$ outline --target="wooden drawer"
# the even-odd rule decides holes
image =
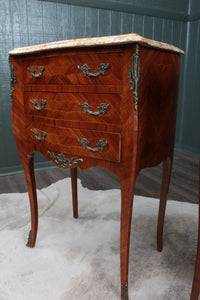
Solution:
[[[72,155],[76,155],[82,157],[86,157],[107,160],[115,162],[120,162],[120,158],[121,138],[119,133],[113,133],[91,130],[86,130],[67,128],[52,127],[44,126],[39,123],[28,123],[26,127],[26,131],[27,141],[34,143],[37,148],[37,143],[41,147],[42,143],[45,148],[52,150],[50,151],[64,152]]]
[[[87,52],[89,53],[63,54],[59,56],[37,56],[34,58],[24,58],[22,62],[22,75],[24,84],[45,84],[68,85],[121,85],[122,67],[122,54],[117,52],[111,53],[105,53]],[[86,73],[86,65],[89,67],[88,71]],[[105,67],[102,67],[104,63]]]
[[[121,99],[119,95],[115,94],[96,94],[66,93],[56,93],[34,92],[25,92],[24,96],[25,114],[49,118],[71,120],[77,120],[81,122],[105,123],[116,124],[120,124],[120,107]]]

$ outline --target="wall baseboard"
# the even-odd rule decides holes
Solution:
[[[7,167],[0,168],[0,177],[3,176],[7,176],[16,174],[21,173],[23,173],[23,170],[21,165],[15,165],[17,166]],[[36,162],[34,165],[34,167],[35,171],[39,170],[43,170],[53,168],[51,169],[56,168],[56,166],[50,162]]]
[[[24,172],[21,165],[16,165],[16,166],[0,168],[0,177],[3,176],[15,175],[16,174]],[[36,162],[34,165],[34,167],[35,171],[48,169],[52,169],[57,168],[57,166],[50,162],[45,161],[43,162]],[[200,153],[195,153],[188,147],[186,147],[182,146],[181,149],[176,144],[175,146],[175,151],[179,151],[184,152],[189,154],[195,158],[200,158]]]

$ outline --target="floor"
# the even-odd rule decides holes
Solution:
[[[189,154],[175,150],[174,161],[168,198],[170,200],[175,200],[193,203],[198,203],[198,175],[199,159]],[[93,190],[120,189],[120,184],[119,179],[111,173],[101,168],[93,168],[85,171],[78,170],[78,176],[80,179],[83,186]],[[142,170],[137,178],[135,194],[150,197],[159,198],[162,170],[162,164],[156,167]],[[35,171],[37,188],[41,189],[59,180],[70,176],[70,171],[54,167],[44,170]],[[27,192],[25,179],[23,173],[13,175],[3,176],[0,179],[0,193],[12,193]]]

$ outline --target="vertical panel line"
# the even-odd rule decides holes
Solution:
[[[200,26],[200,21],[198,22],[197,33],[196,41],[195,54],[195,63],[194,74],[194,78],[196,78],[197,70],[198,72],[199,65],[196,64],[197,60],[199,53],[198,54],[199,42]]]
[[[164,19],[162,19],[162,41],[164,41],[164,26],[165,28],[164,23]]]
[[[44,2],[42,2],[42,31],[43,43],[45,41],[44,32],[45,32],[44,29],[44,9],[43,8]]]
[[[99,25],[100,27],[99,20],[99,8],[97,11],[97,36],[99,36]]]
[[[187,22],[186,40],[185,47],[185,51],[186,55],[185,56],[185,60],[183,74],[183,91],[182,95],[183,95],[181,108],[180,117],[180,130],[179,145],[181,148],[183,136],[183,124],[184,116],[185,104],[186,100],[185,98],[186,86],[185,82],[187,77],[188,57],[189,42],[190,32],[190,22]]]
[[[87,18],[86,11],[86,7],[84,7],[84,37],[86,37],[86,36],[87,28],[86,30],[87,22]]]
[[[56,32],[57,38],[57,40],[59,35],[58,34],[58,4],[56,1]]]
[[[179,37],[179,41],[178,45],[181,49],[181,44],[183,29],[183,22],[181,22],[180,31]]]
[[[171,27],[171,34],[170,43],[172,44],[173,43],[173,39],[174,25],[174,20],[172,20]]]
[[[144,33],[145,23],[145,16],[143,16],[142,19],[142,34],[144,37]]]
[[[134,25],[134,19],[135,15],[133,13],[132,16],[132,32],[135,32]]]
[[[109,12],[109,35],[111,35],[111,9]]]
[[[28,45],[30,45],[30,39],[29,30],[29,26],[28,23],[29,25],[28,18],[28,6],[27,1],[29,0],[26,0],[26,19],[27,33],[28,41]]]
[[[152,29],[152,39],[155,39],[155,18],[153,15]]]
[[[14,34],[13,25],[14,27],[13,20],[13,12],[12,7],[11,0],[9,0],[9,7],[10,21],[11,29],[12,43],[12,48],[14,48]]]
[[[123,16],[124,16],[122,12],[120,14],[121,21],[121,25],[120,34],[123,34]]]

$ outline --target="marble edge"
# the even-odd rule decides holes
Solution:
[[[184,54],[184,51],[173,45],[145,38],[135,33],[130,33],[132,34],[127,34],[111,36],[96,37],[88,38],[75,39],[60,41],[52,42],[31,46],[19,48],[15,48],[7,53],[10,55],[16,55],[34,53],[46,51],[51,50],[80,47],[85,47],[103,45],[111,45],[126,44],[133,43],[137,42],[144,45],[155,48],[171,51],[182,54]]]

